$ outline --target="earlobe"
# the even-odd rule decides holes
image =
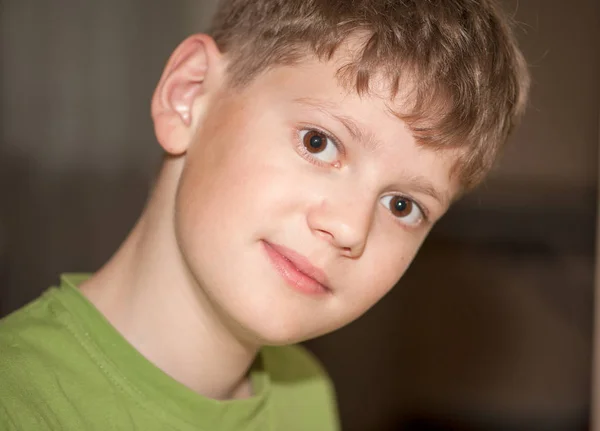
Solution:
[[[152,99],[152,116],[154,123],[156,136],[160,144],[167,153],[174,155],[179,155],[185,153],[194,132],[194,126],[203,111],[203,103],[209,101],[207,95],[220,84],[222,56],[211,37],[203,34],[198,34],[189,37],[179,45],[172,55],[167,64]]]

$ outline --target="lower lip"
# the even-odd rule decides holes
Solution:
[[[289,285],[295,289],[305,294],[314,295],[323,295],[329,293],[329,290],[324,286],[312,278],[300,271],[298,269],[295,265],[276,250],[268,243],[263,241],[264,248],[272,264],[277,271],[287,283]]]

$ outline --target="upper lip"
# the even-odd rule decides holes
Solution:
[[[326,288],[329,289],[329,282],[326,273],[321,269],[315,266],[304,256],[284,246],[267,242],[267,245],[271,246],[276,251],[293,264],[299,271],[318,282]]]

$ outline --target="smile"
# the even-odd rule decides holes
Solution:
[[[292,250],[280,245],[272,244],[263,240],[262,243],[271,263],[276,270],[290,286],[303,293],[311,295],[322,295],[331,293],[331,290],[327,287],[329,283],[325,274],[322,270],[312,265],[308,259]]]

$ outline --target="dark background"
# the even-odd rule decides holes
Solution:
[[[533,73],[532,103],[523,124],[490,179],[477,192],[461,201],[435,229],[407,274],[387,298],[359,321],[333,334],[307,344],[326,365],[337,386],[344,430],[587,430],[590,383],[600,87],[600,2],[596,0],[505,0],[506,9],[519,21],[519,36]],[[149,99],[169,54],[187,34],[205,29],[215,3],[201,0],[158,1],[126,0],[3,0],[0,9],[0,315],[8,313],[38,295],[66,271],[94,271],[111,255],[138,217],[160,159],[149,116]]]

